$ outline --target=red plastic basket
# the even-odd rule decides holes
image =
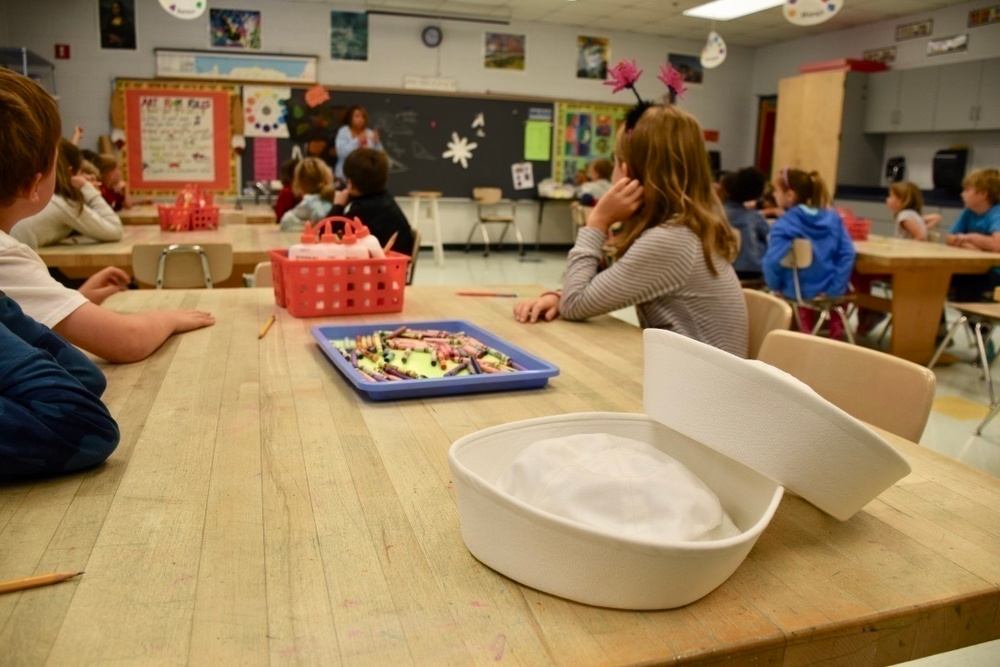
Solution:
[[[219,208],[213,205],[213,194],[203,192],[195,186],[188,185],[178,194],[174,205],[157,205],[161,231],[192,231],[217,229],[219,225]]]
[[[306,317],[400,312],[403,308],[406,275],[410,257],[390,250],[385,258],[345,259],[289,259],[287,250],[269,250],[276,303],[295,317]],[[346,225],[361,225],[346,218],[329,218],[317,224],[328,226],[340,221]]]
[[[852,240],[867,240],[871,229],[872,223],[869,219],[855,217],[852,210],[847,208],[837,209]]]

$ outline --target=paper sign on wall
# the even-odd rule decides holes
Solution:
[[[534,189],[533,165],[529,162],[517,163],[511,165],[513,185],[515,190]]]
[[[248,85],[243,87],[243,100],[244,132],[247,137],[270,137],[287,138],[289,134],[286,121],[287,115],[287,101],[291,95],[291,88],[286,86],[252,86]]]
[[[700,62],[703,67],[708,69],[712,69],[721,65],[725,62],[727,54],[727,48],[722,36],[713,30],[709,33],[706,44],[701,51]]]
[[[278,162],[277,139],[273,137],[261,137],[254,140],[254,180],[269,182],[278,178]]]
[[[551,158],[552,137],[551,132],[551,123],[542,121],[529,121],[525,123],[524,154],[524,160],[541,161],[549,161]]]
[[[784,16],[790,22],[796,25],[807,26],[816,25],[827,21],[839,12],[843,4],[843,0],[786,0],[783,9]]]

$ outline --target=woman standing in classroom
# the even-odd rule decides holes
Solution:
[[[384,150],[380,140],[378,131],[368,127],[368,115],[363,106],[355,105],[348,108],[345,117],[345,124],[338,131],[335,141],[337,160],[335,171],[336,178],[341,182],[345,181],[343,169],[344,161],[349,154],[359,148],[369,148],[380,151]]]

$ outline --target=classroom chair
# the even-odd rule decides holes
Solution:
[[[932,369],[948,346],[958,329],[964,325],[973,330],[977,351],[978,364],[983,372],[989,400],[990,412],[974,431],[975,435],[980,435],[983,429],[1000,411],[1000,403],[996,401],[991,372],[991,360],[987,350],[987,342],[993,330],[1000,322],[1000,303],[948,303],[947,305],[959,312],[960,316],[950,326],[944,338],[928,364],[928,368]]]
[[[573,238],[575,240],[580,228],[586,226],[589,215],[593,210],[594,206],[587,206],[574,202],[571,207],[573,223]]]
[[[270,261],[266,261],[262,262],[259,262],[255,267],[253,274],[253,287],[273,287],[273,283],[272,266]]]
[[[473,198],[477,203],[477,212],[478,220],[471,229],[467,239],[466,252],[470,251],[472,239],[477,229],[481,232],[484,243],[484,256],[489,256],[490,242],[487,225],[500,223],[503,227],[498,243],[501,247],[508,228],[513,227],[518,244],[519,254],[523,256],[525,252],[522,236],[516,221],[516,201],[510,200],[506,201],[502,199],[502,192],[501,188],[485,187],[478,187],[473,189]]]
[[[793,244],[788,254],[781,261],[782,266],[792,269],[795,292],[794,298],[784,297],[793,307],[793,312],[798,328],[802,330],[802,323],[798,310],[800,306],[820,313],[811,335],[817,335],[826,321],[832,319],[834,312],[841,320],[844,327],[845,334],[851,344],[855,343],[853,332],[843,307],[853,301],[853,295],[848,295],[837,297],[824,296],[807,299],[802,298],[799,276],[799,271],[811,266],[813,258],[811,242],[807,239],[803,238],[793,239]]]
[[[917,443],[926,425],[934,397],[936,379],[933,373],[920,365],[886,353],[843,342],[791,331],[772,331],[765,338],[759,352],[758,359],[797,377],[824,398],[858,419]]]
[[[758,358],[760,348],[767,334],[774,330],[786,330],[790,328],[793,317],[791,306],[784,300],[759,290],[743,288],[747,308],[749,329],[747,358],[752,359]]]
[[[419,258],[421,237],[419,229],[415,227],[411,227],[411,232],[413,240],[413,245],[410,254],[411,259],[407,269],[405,284],[410,286],[413,282],[413,278],[418,258]]]
[[[233,267],[232,245],[219,243],[189,244],[161,244],[136,244],[132,251],[132,269],[137,281],[155,285],[156,289],[171,288],[190,288],[203,287],[211,289],[216,282],[224,281],[231,275]]]

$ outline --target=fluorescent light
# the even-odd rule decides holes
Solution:
[[[785,0],[716,0],[698,6],[682,12],[683,15],[713,20],[726,21],[759,12],[768,9],[783,5]]]

